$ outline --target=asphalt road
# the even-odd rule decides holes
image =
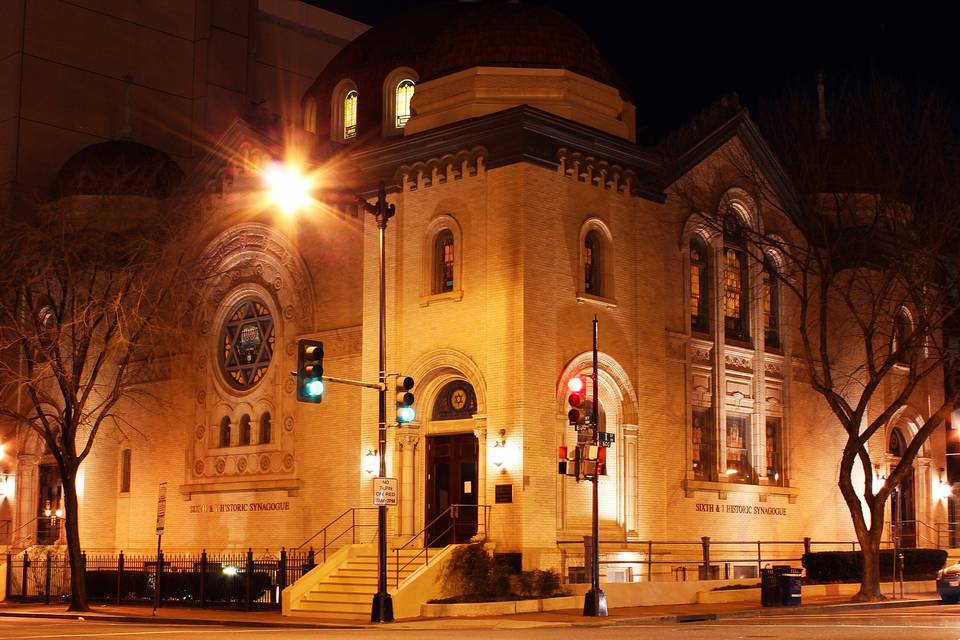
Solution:
[[[42,619],[0,618],[0,639],[58,639],[79,638],[180,640],[189,638],[208,639],[225,637],[242,639],[289,640],[312,638],[327,640],[379,638],[450,640],[451,636],[468,640],[558,640],[569,638],[612,640],[636,639],[641,640],[794,639],[823,638],[853,640],[884,640],[888,639],[933,640],[960,638],[960,606],[938,606],[826,615],[800,614],[677,624],[632,624],[624,622],[609,626],[531,626],[539,623],[505,620],[494,626],[461,620],[451,620],[446,628],[405,628],[401,625],[359,629],[289,629],[110,623],[87,620],[83,622]]]

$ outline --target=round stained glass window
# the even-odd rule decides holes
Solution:
[[[275,340],[274,324],[269,307],[260,300],[255,298],[245,300],[236,305],[227,316],[221,334],[221,368],[231,386],[237,389],[245,390],[253,387],[264,377],[271,361]]]

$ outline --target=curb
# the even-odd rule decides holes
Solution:
[[[363,629],[366,625],[343,625],[332,623],[282,622],[197,618],[181,618],[115,615],[109,614],[85,613],[59,613],[4,611],[0,610],[0,617],[48,619],[54,619],[78,621],[82,618],[86,622],[116,622],[136,624],[160,624],[206,626],[248,627],[257,628],[323,629]]]

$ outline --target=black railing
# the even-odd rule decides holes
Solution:
[[[458,543],[457,532],[461,530],[459,526],[461,510],[467,511],[473,516],[469,519],[469,525],[473,530],[470,536],[481,535],[485,538],[487,534],[490,505],[464,505],[456,504],[448,507],[402,545],[393,549],[396,556],[395,579],[395,586],[399,588],[401,572],[419,560],[420,556],[424,556],[424,565],[429,564],[430,556],[431,542],[439,540],[445,540],[450,536],[453,543]],[[401,565],[401,554],[402,550],[417,550],[418,552]],[[446,522],[444,530],[436,530]]]
[[[375,536],[378,524],[376,519],[377,507],[351,507],[341,514],[296,548],[295,551],[299,551],[311,544],[320,546],[316,554],[321,556],[323,563],[327,560],[328,551],[333,551],[346,544],[355,544],[364,538],[363,529],[372,529]]]
[[[268,552],[258,556],[251,551],[232,554],[206,554],[145,555],[105,554],[91,555],[83,554],[88,597],[92,601],[122,603],[148,603],[155,600],[159,584],[160,604],[242,608],[248,610],[263,608],[280,608],[280,593],[314,566],[314,551],[288,552],[284,549],[276,556]],[[70,565],[67,557],[48,554],[32,558],[25,552],[21,554],[7,554],[6,591],[8,600],[49,603],[68,599],[71,591]]]

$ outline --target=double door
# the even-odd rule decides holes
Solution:
[[[470,433],[453,435],[428,437],[426,443],[426,470],[425,541],[428,546],[437,547],[451,544],[467,542],[478,532],[478,439]]]

